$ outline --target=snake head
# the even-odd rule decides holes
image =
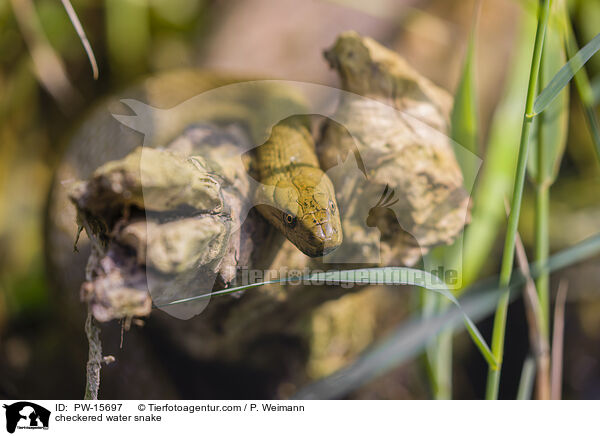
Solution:
[[[305,167],[299,166],[292,169],[285,176],[277,175],[261,184],[257,192],[257,206],[262,214],[299,249],[308,256],[313,257],[323,256],[335,250],[342,242],[343,238],[339,212],[332,183],[328,177],[319,168]]]

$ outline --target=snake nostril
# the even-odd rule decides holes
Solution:
[[[320,222],[319,226],[324,239],[329,239],[333,236],[334,232],[333,228],[328,221]]]

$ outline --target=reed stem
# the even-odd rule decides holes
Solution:
[[[513,195],[511,203],[511,208],[505,240],[500,277],[500,287],[505,289],[500,297],[497,307],[494,322],[492,338],[492,352],[497,363],[496,367],[489,366],[486,393],[486,399],[498,399],[498,394],[503,354],[506,323],[510,293],[509,285],[513,268],[516,236],[520,214],[529,148],[529,136],[533,119],[533,109],[537,88],[537,84],[540,68],[542,51],[548,20],[551,0],[544,0],[539,13],[529,79],[527,95],[519,148]]]

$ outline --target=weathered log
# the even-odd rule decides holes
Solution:
[[[248,192],[240,174],[247,169],[242,165],[214,167],[220,159],[207,150],[223,150],[251,140],[242,127],[234,122],[224,125],[191,124],[168,142],[138,149],[143,139],[111,117],[110,113],[124,113],[119,103],[113,99],[96,111],[73,137],[72,147],[58,173],[50,211],[49,241],[51,266],[68,298],[78,295],[71,271],[83,269],[81,262],[93,246],[81,295],[99,321],[151,315],[151,299],[157,305],[198,294],[198,282],[216,289],[257,280],[250,271],[340,268],[344,265],[309,259],[279,235],[253,210],[244,222],[235,223],[238,203]],[[340,192],[347,216],[344,224],[351,243],[370,259],[380,243],[383,262],[396,257],[403,264],[412,264],[430,247],[451,241],[466,222],[468,198],[461,185],[462,177],[445,134],[450,97],[407,67],[396,55],[357,35],[344,35],[326,57],[340,71],[346,89],[363,93],[373,101],[383,101],[393,109],[405,108],[429,128],[417,129],[410,118],[390,128],[387,112],[382,122],[362,104],[342,102],[338,111],[348,126],[328,122],[319,149],[322,165],[326,170],[356,147],[365,160],[372,187],[361,192]],[[186,304],[205,304],[199,316],[185,322],[154,309],[145,329],[145,340],[156,346],[157,353],[147,355],[153,365],[164,363],[172,372],[176,366],[223,368],[231,374],[257,373],[265,385],[254,392],[257,396],[288,395],[279,388],[286,383],[297,386],[307,381],[306,367],[320,367],[314,359],[324,359],[314,333],[349,343],[348,331],[313,332],[313,316],[334,317],[332,313],[317,311],[327,302],[360,290],[375,304],[388,296],[356,287],[348,289],[337,286],[269,285],[237,295],[213,298],[207,306],[206,301],[165,307],[171,313]],[[180,72],[154,77],[122,97],[139,98],[157,107],[170,107],[198,93],[232,80],[218,81],[200,73]],[[352,205],[378,196],[388,183],[402,200],[402,213],[397,216],[405,233],[375,240],[376,233],[354,231],[357,221],[366,217],[353,212]],[[349,80],[356,74],[364,78],[364,70],[342,70],[348,44],[367,56],[358,60],[375,65],[382,74],[368,77],[367,82]],[[75,209],[88,237],[81,236],[79,255],[69,253],[76,230]],[[200,384],[209,384],[210,373],[189,375]],[[363,326],[369,338],[382,326]],[[347,133],[363,132],[358,145]],[[338,365],[361,350],[352,348]],[[387,83],[403,83],[401,88],[388,89]]]

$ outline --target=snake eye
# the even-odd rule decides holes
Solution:
[[[329,208],[333,214],[334,213],[336,212],[336,206],[334,202],[332,201],[334,200],[329,200]]]
[[[285,224],[292,228],[296,225],[297,219],[296,217],[290,214],[286,213],[284,213],[283,217]]]

